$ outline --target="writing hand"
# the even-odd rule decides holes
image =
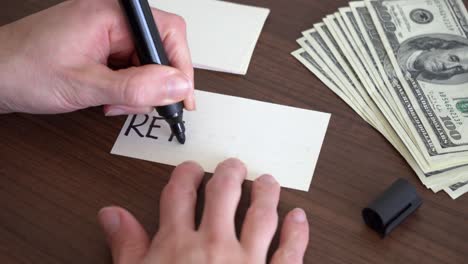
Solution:
[[[238,160],[230,159],[218,165],[213,176],[207,184],[206,188],[204,209],[200,227],[195,229],[195,211],[197,191],[204,174],[200,166],[192,162],[183,163],[176,168],[162,194],[160,202],[160,216],[159,229],[152,242],[137,220],[126,210],[116,207],[103,208],[99,214],[100,222],[107,235],[115,264],[182,264],[231,263],[235,264],[246,263],[265,263],[269,246],[276,230],[278,221],[277,206],[279,199],[280,187],[272,176],[266,175],[259,178],[253,183],[251,199],[251,203],[243,223],[240,239],[236,237],[234,221],[235,214],[241,194],[241,185],[247,174],[245,166]],[[304,254],[308,241],[308,224],[304,212],[300,209],[295,209],[286,216],[282,227],[279,247],[274,254],[271,261],[272,264],[293,264],[302,263]]]
[[[153,10],[168,57],[173,67],[150,65],[138,67],[129,67],[135,65],[138,61],[126,20],[117,0],[72,0],[63,3],[0,28],[0,113],[18,112],[35,113],[63,113],[94,106],[105,105],[104,112],[108,115],[117,115],[135,113],[146,113],[152,111],[152,107],[169,104],[185,100],[185,105],[188,110],[194,110],[195,104],[193,94],[193,69],[186,38],[185,24],[182,18],[159,10]]]

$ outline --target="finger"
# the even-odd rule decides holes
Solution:
[[[232,158],[220,163],[215,170],[212,179],[207,183],[205,197],[205,204],[200,230],[207,233],[208,235],[219,236],[235,237],[235,229],[234,220],[235,214],[241,194],[241,186],[246,176],[247,172],[246,168],[242,162],[237,159]]]
[[[159,232],[168,232],[173,234],[176,231],[182,233],[187,230],[195,230],[195,209],[197,197],[197,190],[204,175],[203,169],[196,162],[185,162],[175,168],[169,182],[165,187],[162,193],[160,203],[160,228]]]
[[[309,238],[309,231],[307,219],[305,214],[302,209],[295,209],[286,216],[281,232],[279,248],[277,250],[274,254],[272,259],[271,264],[298,264],[303,263],[303,259],[308,242]]]
[[[149,106],[137,107],[126,106],[118,105],[107,105],[105,106],[104,107],[104,112],[105,116],[118,116],[122,115],[139,114],[146,114],[151,112],[154,111],[154,107]]]
[[[187,110],[195,110],[196,107],[193,93],[194,73],[193,66],[187,40],[186,27],[184,19],[179,16],[156,9],[151,9],[157,24],[166,53],[172,67],[179,69],[184,74],[191,83],[191,92],[189,96],[184,97],[184,104]],[[110,56],[109,60],[119,66],[127,65],[130,61],[134,65],[138,65],[135,54],[134,44],[127,24],[126,19],[122,13],[118,4],[113,3],[112,7],[119,15],[119,19],[112,18],[113,22],[109,32]]]
[[[180,16],[156,9],[152,9],[154,17],[157,23],[167,56],[172,66],[177,68],[186,74],[189,78],[193,78],[194,74],[193,66],[190,53],[187,39],[186,24],[184,19]]]
[[[166,12],[158,9],[152,8],[152,12],[158,28],[168,58],[172,66],[177,68],[193,80],[193,67],[187,39],[186,24],[183,18],[177,15]],[[123,14],[120,7],[117,2],[113,1],[112,6],[107,8],[115,10],[109,18],[112,22],[109,31],[109,35],[110,53],[113,60],[124,62],[130,61],[135,53],[134,44],[132,40],[132,35],[128,26],[127,20]],[[117,13],[119,19],[115,19]]]
[[[276,180],[270,175],[264,175],[253,182],[251,204],[247,212],[243,226],[241,236],[241,244],[253,257],[254,255],[257,263],[265,263],[269,246],[277,228],[278,218],[277,209],[280,193],[280,187]]]
[[[182,17],[156,9],[153,9],[153,14],[158,26],[168,58],[172,66],[177,68],[187,75],[190,80],[194,83],[194,71],[190,52],[187,39],[186,25],[185,21]],[[185,98],[185,107],[189,110],[195,110],[196,107],[194,94]]]
[[[197,109],[195,96],[194,92],[188,96],[184,101],[185,110],[186,109],[190,111],[193,111]]]
[[[149,243],[148,235],[147,234],[139,222],[127,211],[121,208],[115,207],[108,207],[100,210],[98,217],[100,223],[107,237],[108,242],[111,249],[112,256],[115,264],[139,263],[145,255],[148,249]]]
[[[84,107],[88,106],[109,105],[123,105],[135,107],[161,106],[179,102],[185,98],[192,94],[193,85],[182,72],[174,68],[160,65],[148,65],[113,71],[103,65],[95,65],[84,68],[81,72],[77,72],[78,76],[73,76],[72,80],[79,80],[79,88],[75,89],[75,93],[68,93],[63,95],[71,97],[72,103],[76,103]]]
[[[190,111],[196,110],[196,103],[194,91],[191,93],[185,98],[184,103],[185,109],[189,110]],[[131,57],[131,63],[130,65],[140,66],[139,58],[138,57],[136,53],[137,52],[134,52]],[[192,74],[189,78],[193,83],[193,71]],[[120,66],[117,64],[115,64],[116,67]],[[127,68],[128,66],[128,61],[127,63]]]

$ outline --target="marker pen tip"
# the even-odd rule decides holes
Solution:
[[[177,139],[180,144],[184,144],[186,140],[185,134],[183,133],[177,133],[176,136]]]

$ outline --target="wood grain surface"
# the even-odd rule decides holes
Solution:
[[[295,41],[303,30],[308,28],[339,7],[346,5],[347,1],[309,0],[237,0],[236,2],[271,8],[271,12],[258,42],[247,76],[239,76],[200,70],[196,70],[196,85],[198,89],[331,113],[333,114],[309,193],[283,189],[279,209],[281,219],[292,208],[301,207],[306,210],[310,223],[310,242],[304,263],[468,263],[468,194],[454,201],[444,193],[435,194],[424,187],[404,160],[392,146],[288,53],[298,48]],[[100,107],[63,115],[38,116],[19,114],[0,115],[0,263],[111,263],[110,255],[95,216],[101,207],[115,204],[129,209],[142,222],[149,233],[154,234],[158,225],[158,202],[161,191],[167,182],[172,167],[108,154],[126,118],[105,118]],[[382,238],[365,226],[361,217],[361,209],[400,176],[414,184],[424,200],[422,207],[386,238]],[[2,0],[0,12],[0,26],[61,2],[58,0]],[[236,223],[238,228],[249,202],[250,183],[245,183]],[[273,247],[278,245],[276,236]]]

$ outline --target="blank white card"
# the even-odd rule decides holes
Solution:
[[[200,91],[196,91],[198,111],[184,113],[187,139],[185,145],[179,144],[176,139],[171,137],[170,129],[164,120],[160,119],[156,112],[148,115],[135,115],[129,116],[111,152],[110,153],[172,165],[177,165],[189,159],[200,163],[206,172],[213,172],[218,163],[229,157],[237,157],[246,163],[249,171],[248,179],[252,180],[265,173],[272,174],[282,186],[305,191],[309,189],[313,174],[330,118],[330,114],[296,108],[235,97]]]

